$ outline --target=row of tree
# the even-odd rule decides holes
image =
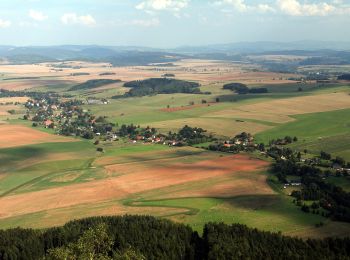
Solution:
[[[283,236],[278,233],[264,232],[238,224],[228,225],[221,223],[209,223],[204,226],[203,237],[189,227],[182,224],[177,224],[167,220],[146,216],[124,216],[122,217],[96,217],[69,222],[62,227],[51,228],[44,230],[23,229],[19,228],[0,231],[0,259],[6,260],[13,259],[53,259],[57,260],[88,259],[132,259],[136,260],[147,259],[270,259],[348,259],[350,252],[350,238],[339,239],[307,240]]]
[[[268,93],[268,89],[266,88],[248,88],[247,85],[246,85],[242,83],[228,83],[223,86],[223,89],[227,89],[239,94],[253,94]]]
[[[165,78],[149,78],[151,79],[133,81],[125,83],[124,87],[131,89],[123,95],[115,96],[112,98],[133,97],[138,97],[150,95],[165,94],[180,93],[197,94],[201,94],[200,87],[198,83],[181,80]]]

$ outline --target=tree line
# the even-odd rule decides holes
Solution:
[[[0,259],[6,260],[13,259],[53,259],[57,260],[86,259],[132,259],[136,260],[149,259],[266,259],[347,259],[350,254],[350,238],[329,238],[321,240],[310,239],[306,240],[284,236],[279,233],[273,233],[250,228],[244,225],[236,224],[229,225],[221,223],[207,223],[204,227],[202,237],[188,226],[170,221],[149,216],[115,216],[113,217],[95,217],[72,221],[61,227],[56,227],[43,230],[26,229],[18,228],[0,231]]]
[[[181,80],[165,78],[149,78],[151,79],[133,81],[125,83],[124,87],[131,89],[123,95],[115,96],[111,98],[136,97],[138,97],[150,95],[165,94],[179,93],[196,94],[210,94],[208,93],[202,93],[199,88],[200,86],[198,83]]]
[[[247,85],[246,85],[242,83],[230,83],[223,85],[223,89],[227,89],[233,91],[238,94],[253,94],[268,93],[268,89],[266,88],[248,88]]]
[[[93,80],[89,80],[83,83],[73,86],[69,89],[69,91],[86,90],[100,87],[102,86],[111,84],[121,82],[121,80],[103,79],[95,79]]]

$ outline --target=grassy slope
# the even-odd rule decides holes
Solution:
[[[6,194],[18,192],[19,189],[23,189],[27,186],[34,187],[35,187],[35,183],[39,182],[43,179],[48,178],[50,175],[63,174],[70,171],[88,169],[91,159],[96,155],[93,147],[90,143],[83,141],[79,142],[65,143],[47,143],[18,147],[14,148],[0,149],[0,155],[1,171],[4,176],[1,180],[0,185],[0,197]],[[69,153],[71,158],[64,157],[58,158],[64,153]]]
[[[302,150],[305,149],[312,153],[318,154],[320,150],[324,150],[333,154],[342,156],[350,161],[350,109],[345,109],[345,110],[308,114],[295,116],[296,121],[295,121],[278,126],[271,129],[257,134],[256,137],[257,141],[268,143],[268,141],[274,139],[286,136],[286,135],[298,137],[299,141],[291,146],[291,147]]]
[[[187,198],[166,200],[150,201],[143,202],[137,205],[148,206],[156,206],[175,207],[182,208],[185,212],[167,216],[176,221],[183,222],[188,224],[198,231],[202,230],[203,225],[208,222],[212,221],[230,223],[239,223],[265,230],[287,232],[301,230],[310,227],[319,222],[325,220],[321,216],[302,213],[298,208],[293,205],[289,199],[281,195],[248,195],[229,198]]]

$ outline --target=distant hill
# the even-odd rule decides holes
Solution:
[[[331,50],[350,50],[350,43],[348,42],[319,41],[305,41],[285,42],[263,41],[258,42],[239,42],[223,44],[215,44],[200,46],[184,46],[173,49],[172,51],[184,53],[225,53],[229,52],[238,53],[254,53],[274,51],[301,50],[307,51],[324,50],[326,49]]]
[[[168,63],[187,58],[210,59],[229,61],[236,61],[249,62],[248,55],[296,55],[308,57],[309,59],[303,62],[307,65],[330,64],[350,64],[350,43],[344,42],[329,42],[301,41],[299,42],[244,42],[199,46],[186,46],[170,49],[162,49],[142,47],[126,46],[121,47],[115,46],[103,46],[91,45],[87,46],[79,45],[45,46],[31,46],[27,47],[5,46],[0,46],[0,59],[5,59],[11,63],[18,64],[56,61],[79,60],[97,62],[108,62],[115,66],[149,65],[153,63]]]
[[[72,46],[68,45],[66,46],[59,46],[37,47],[33,46],[27,47],[0,46],[0,58],[4,58],[11,63],[18,64],[22,64],[59,61],[74,60],[83,60],[95,62],[108,62],[115,66],[147,65],[151,63],[163,63],[175,61],[185,57],[184,55],[171,53],[164,50],[155,50],[147,48],[125,47],[120,47],[88,46]]]

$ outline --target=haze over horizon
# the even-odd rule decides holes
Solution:
[[[344,32],[344,25],[350,23],[350,1],[334,0],[330,1],[278,0],[267,0],[263,1],[249,0],[137,0],[131,1],[93,0],[58,1],[28,0],[0,1],[0,35],[1,45],[31,46],[56,45],[98,45],[121,46],[142,46],[168,48],[183,46],[207,45],[220,43],[269,41],[284,42],[309,40],[314,41],[334,41],[345,42],[350,41],[350,35]]]

